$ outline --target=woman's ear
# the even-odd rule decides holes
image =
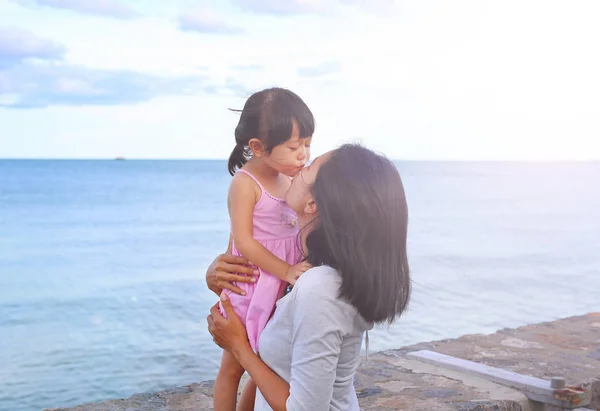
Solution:
[[[249,140],[248,145],[252,152],[254,156],[258,157],[262,157],[265,153],[266,151],[264,146],[262,142],[257,138],[253,138]]]
[[[317,214],[317,207],[316,203],[312,197],[306,204],[304,209],[304,213],[308,215],[313,215]]]

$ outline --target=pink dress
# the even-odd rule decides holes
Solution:
[[[291,265],[299,263],[302,257],[298,235],[299,231],[297,217],[294,211],[281,199],[276,198],[266,191],[257,179],[245,170],[239,170],[253,179],[261,189],[262,194],[253,211],[253,237],[269,251],[277,257]],[[257,352],[259,335],[265,327],[273,312],[276,302],[282,295],[287,284],[274,275],[259,269],[260,274],[256,283],[236,283],[235,285],[247,292],[242,296],[227,290],[223,291],[229,298],[235,311],[246,326],[249,341],[254,351]],[[238,256],[242,255],[232,243],[232,253]],[[221,314],[226,315],[224,311],[221,306]]]

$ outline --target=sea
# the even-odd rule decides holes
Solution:
[[[221,353],[207,333],[206,316],[217,297],[204,285],[205,270],[214,257],[226,250],[228,238],[226,194],[230,179],[225,161],[1,160],[0,165],[0,411],[34,411],[124,397],[215,378]],[[370,336],[370,349],[377,352],[419,342],[457,337],[464,334],[483,333],[600,310],[600,163],[487,162],[396,162],[406,188],[409,207],[409,253],[414,291],[408,312],[393,325],[378,327]]]

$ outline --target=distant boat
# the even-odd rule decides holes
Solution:
[[[119,156],[120,157],[116,157],[115,160],[120,161],[124,161],[125,159],[125,157]]]

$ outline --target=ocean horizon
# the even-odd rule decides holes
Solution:
[[[38,411],[45,408],[64,407],[178,386],[214,378],[220,362],[220,349],[214,345],[206,329],[205,317],[218,298],[205,287],[204,273],[211,260],[227,248],[229,222],[225,199],[230,178],[225,160],[169,159],[159,160],[126,158],[124,162],[113,159],[0,159],[0,364],[0,411]],[[408,312],[395,325],[378,327],[370,336],[370,350],[379,351],[415,343],[481,333],[600,310],[600,161],[581,161],[427,161],[395,161],[405,184],[409,206],[409,257],[415,289]]]

